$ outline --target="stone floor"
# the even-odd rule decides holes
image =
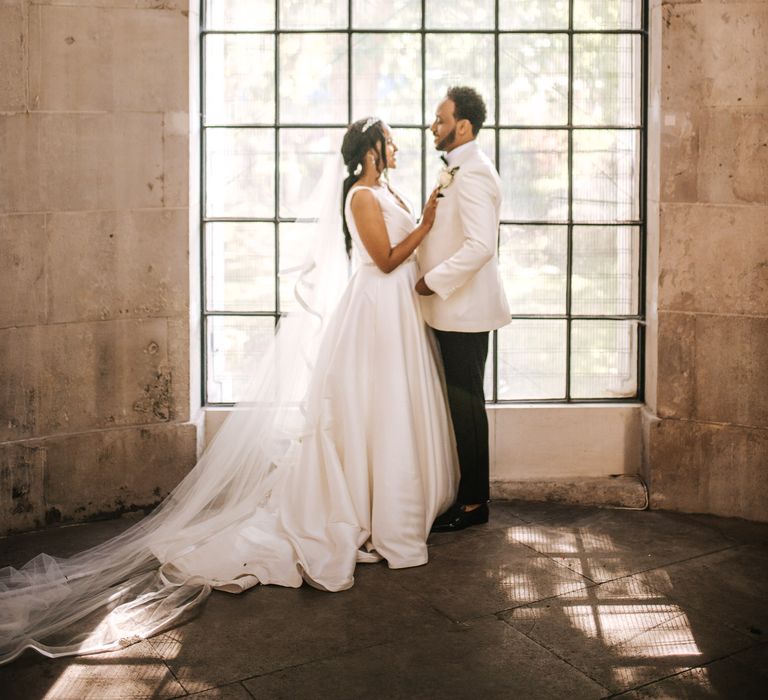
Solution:
[[[739,700],[768,697],[768,526],[712,517],[515,502],[493,503],[491,524],[452,535],[431,536],[430,564],[416,569],[391,571],[384,564],[360,566],[354,589],[333,595],[310,589],[255,588],[241,596],[214,593],[199,616],[182,627],[114,653],[50,661],[29,652],[0,671],[0,698],[167,698],[188,696],[237,700],[272,698],[569,698],[733,698]],[[66,555],[117,533],[130,522],[122,519],[0,539],[0,564],[18,564],[41,549]]]

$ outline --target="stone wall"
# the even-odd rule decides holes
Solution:
[[[147,0],[0,0],[0,409],[0,533],[95,517],[154,504],[167,493],[196,460],[197,428],[190,421],[190,396],[189,19],[186,4]]]
[[[649,305],[648,402],[646,458],[653,507],[768,520],[768,2],[705,1],[657,3],[653,10],[654,49],[652,67],[651,123],[656,131],[651,140],[651,183],[649,255]]]

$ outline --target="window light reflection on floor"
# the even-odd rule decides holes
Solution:
[[[543,596],[535,584],[531,576],[526,573],[512,570],[512,567],[502,567],[497,570],[490,570],[485,573],[491,581],[496,581],[506,599],[517,603],[522,602],[533,602],[541,599]]]
[[[509,543],[523,544],[540,554],[542,559],[553,561],[589,579],[584,586],[574,586],[574,581],[556,580],[546,595],[557,597],[511,610],[510,620],[531,622],[531,632],[536,625],[562,617],[585,636],[585,641],[600,655],[609,655],[617,661],[611,672],[624,688],[643,678],[646,659],[668,659],[675,665],[668,670],[672,674],[684,657],[689,668],[703,654],[696,642],[687,614],[660,591],[658,585],[648,586],[641,575],[625,576],[627,549],[616,546],[610,535],[578,528],[553,528],[545,525],[513,526],[506,531]],[[526,602],[532,584],[519,576],[505,571],[505,583],[513,590],[516,584],[519,588],[517,602]]]
[[[540,552],[545,552],[553,554],[562,553],[575,553],[579,551],[578,543],[575,534],[563,531],[553,532],[544,531],[540,528],[524,526],[514,526],[507,530],[507,541],[520,543],[533,548]]]
[[[103,700],[107,698],[134,697],[173,697],[183,690],[148,644],[144,643],[133,646],[129,649],[71,659],[45,695],[42,700],[73,698],[80,700]]]
[[[563,608],[572,625],[588,636],[599,638],[605,645],[620,648],[622,654],[631,656],[656,658],[665,656],[700,655],[700,651],[694,640],[687,617],[676,605],[667,603],[653,604],[608,604],[568,606]]]

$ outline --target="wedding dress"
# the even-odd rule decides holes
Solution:
[[[353,242],[354,273],[348,283],[339,212],[341,172],[337,164],[313,195],[330,213],[312,219],[319,229],[296,283],[296,297],[302,310],[283,319],[270,349],[254,363],[245,401],[232,412],[192,471],[156,510],[120,536],[68,559],[41,554],[20,569],[0,569],[0,663],[9,662],[28,647],[52,657],[109,650],[152,636],[184,620],[216,588],[236,593],[260,583],[297,587],[304,581],[323,590],[340,591],[353,586],[355,564],[385,560],[392,569],[427,563],[426,541],[433,519],[451,504],[459,480],[455,449],[433,336],[425,325],[413,289],[419,274],[414,255],[388,275],[377,269],[360,240],[348,205],[360,187],[351,190],[344,207]],[[387,185],[370,188],[379,203],[392,247],[405,238],[416,225],[413,213]]]
[[[355,564],[386,560],[391,569],[417,566],[427,563],[426,538],[437,515],[447,509],[456,494],[457,472],[452,436],[431,333],[427,329],[413,290],[418,277],[415,255],[388,274],[378,270],[362,244],[350,210],[351,199],[361,188],[373,192],[382,210],[391,247],[403,240],[416,226],[413,214],[402,206],[389,187],[353,188],[346,199],[345,210],[358,266],[332,317],[320,347],[307,397],[307,424],[297,461],[287,468],[265,505],[250,518],[214,536],[188,554],[174,558],[165,565],[177,580],[201,575],[221,589],[233,591],[259,583],[298,587],[303,581],[332,592],[352,587]]]

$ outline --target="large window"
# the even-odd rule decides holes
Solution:
[[[375,113],[395,129],[401,166],[391,177],[414,201],[425,199],[440,164],[424,127],[432,121],[434,107],[450,84],[470,84],[485,95],[490,116],[478,142],[496,164],[505,187],[498,254],[512,313],[511,323],[494,334],[487,376],[487,396],[492,401],[622,401],[639,399],[642,391],[645,136],[647,5],[639,0],[205,0],[202,19],[202,228],[205,403],[222,405],[237,401],[247,358],[269,337],[280,314],[290,310],[290,292],[278,271],[290,267],[293,244],[305,231],[295,220],[298,207],[325,156],[338,146],[348,122]]]

